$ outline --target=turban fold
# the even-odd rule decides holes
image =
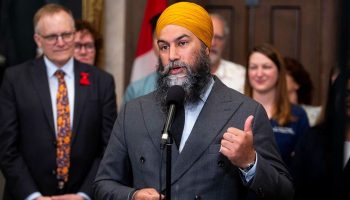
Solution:
[[[211,18],[207,11],[202,7],[194,3],[186,2],[180,2],[172,5],[165,9],[157,21],[156,32],[158,38],[161,30],[168,25],[178,25],[183,27],[189,30],[198,38],[208,47],[210,48],[213,35],[213,27]]]

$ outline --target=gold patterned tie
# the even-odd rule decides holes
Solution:
[[[65,72],[58,70],[54,73],[58,80],[58,89],[56,101],[57,101],[57,151],[56,149],[57,157],[56,159],[57,163],[57,173],[58,185],[59,189],[63,189],[64,185],[68,180],[68,175],[70,164],[70,148],[71,140],[70,111],[68,98],[68,94],[66,84],[64,78]]]

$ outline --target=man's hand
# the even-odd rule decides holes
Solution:
[[[227,129],[227,132],[225,132],[221,141],[221,145],[220,152],[228,158],[231,162],[233,164],[238,167],[243,168],[247,167],[251,163],[255,162],[255,150],[253,146],[253,141],[252,124],[254,116],[250,115],[246,120],[244,126],[244,131],[231,127]]]
[[[52,195],[51,200],[84,200],[84,199],[81,195],[75,194],[64,194],[66,195],[61,195],[53,196]]]
[[[151,188],[146,188],[138,190],[137,190],[135,194],[134,193],[134,197],[133,200],[159,200],[159,194],[155,189]],[[165,199],[164,195],[161,195],[161,199]]]

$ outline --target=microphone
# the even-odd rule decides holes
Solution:
[[[173,122],[174,117],[176,112],[176,109],[183,105],[185,94],[184,90],[181,86],[177,85],[175,85],[170,87],[167,93],[166,102],[166,103],[168,107],[168,112],[166,120],[163,128],[162,135],[162,140],[161,144],[163,148],[168,139],[169,135],[169,131]]]

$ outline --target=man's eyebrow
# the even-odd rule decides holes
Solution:
[[[175,38],[174,42],[175,41],[178,41],[184,38],[189,37],[189,35],[185,34],[181,35],[179,37]],[[164,41],[166,40],[159,39],[157,42],[157,44],[162,43],[169,44],[169,42]]]

